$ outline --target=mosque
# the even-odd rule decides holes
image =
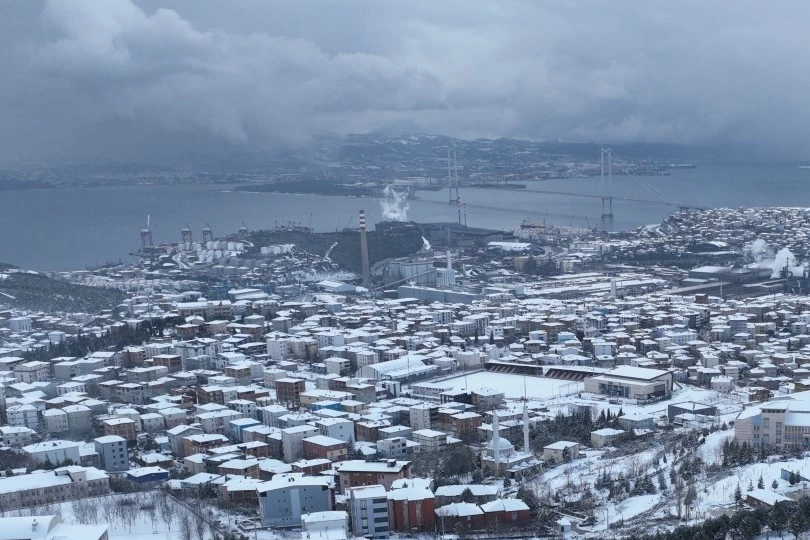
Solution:
[[[493,411],[492,430],[491,440],[487,443],[485,452],[482,458],[482,467],[490,470],[493,476],[504,476],[513,478],[518,474],[534,471],[541,466],[541,462],[536,459],[530,448],[528,410],[526,403],[524,401],[523,414],[523,451],[517,451],[512,443],[507,439],[501,437],[497,410]]]

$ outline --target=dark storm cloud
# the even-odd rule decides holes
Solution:
[[[54,0],[43,4],[21,0],[4,3],[0,13],[0,68],[10,76],[0,79],[0,163],[13,164],[90,159],[161,160],[180,157],[190,161],[210,151],[250,150],[303,140],[318,129],[354,133],[396,123],[420,126],[426,131],[462,136],[513,136],[544,139],[669,142],[697,144],[758,144],[779,155],[806,154],[809,111],[804,95],[810,79],[805,40],[809,7],[803,2],[781,2],[773,6],[760,2],[546,2],[507,0],[485,4],[457,0],[397,2],[348,1],[256,1]]]

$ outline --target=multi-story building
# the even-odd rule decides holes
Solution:
[[[23,333],[31,332],[33,329],[32,320],[27,317],[13,317],[8,320],[10,330],[16,334]]]
[[[744,409],[735,420],[734,429],[735,441],[741,444],[746,443],[755,449],[770,448],[782,451],[802,450],[810,447],[810,399],[787,399],[783,400],[771,401]]]
[[[14,366],[13,369],[14,376],[18,381],[28,383],[51,380],[50,366],[47,362],[35,361],[29,361]]]
[[[26,427],[35,430],[39,427],[39,421],[38,410],[34,406],[26,404],[19,405],[14,405],[7,408],[7,420],[9,425]]]
[[[394,481],[398,479],[411,477],[411,461],[388,460],[371,462],[356,460],[345,461],[337,467],[339,475],[339,489],[343,492],[352,487],[380,484],[389,489]]]
[[[127,441],[123,437],[111,435],[96,438],[94,441],[96,451],[99,455],[102,468],[108,472],[119,472],[129,470],[129,461]]]
[[[385,459],[399,459],[408,456],[412,451],[413,447],[418,447],[417,443],[410,442],[404,437],[393,437],[391,438],[381,439],[377,441],[377,452],[379,457]]]
[[[305,459],[316,459],[323,458],[334,462],[346,460],[348,456],[348,444],[344,441],[326,436],[322,435],[316,435],[302,440],[303,455]]]
[[[198,433],[200,434],[186,435],[182,435],[183,453],[184,456],[189,456],[195,454],[207,452],[210,449],[219,446],[227,445],[230,441],[224,435],[218,434],[214,434]],[[179,427],[174,429],[181,429]]]
[[[112,418],[103,421],[102,423],[105,435],[114,435],[122,437],[128,441],[135,441],[137,436],[136,422],[129,418]]]
[[[63,433],[69,430],[68,418],[67,414],[61,409],[56,408],[52,409],[48,409],[42,413],[42,415],[45,425],[46,430],[51,434]]]
[[[188,417],[186,411],[177,407],[171,407],[158,410],[157,413],[163,417],[164,421],[165,429],[169,430],[175,427],[186,424]]]
[[[2,436],[3,444],[7,446],[20,447],[31,444],[35,431],[23,426],[2,426],[0,429],[0,436]]]
[[[81,459],[79,450],[83,443],[61,440],[51,440],[34,444],[23,447],[23,450],[34,464],[41,464],[50,463],[55,465],[64,463],[68,460],[74,464],[79,464]]]
[[[328,418],[315,421],[315,425],[319,430],[321,434],[332,438],[341,440],[349,444],[355,443],[355,428],[354,423],[350,420],[342,418]]]
[[[293,427],[281,429],[281,437],[284,460],[287,462],[295,461],[304,457],[303,448],[303,443],[304,439],[315,436],[319,434],[319,430],[313,426],[307,425],[301,425]]]
[[[92,430],[92,412],[90,408],[81,404],[67,405],[62,409],[66,413],[70,432],[75,436],[78,437],[88,433]]]
[[[438,452],[443,450],[447,445],[447,437],[446,433],[429,429],[424,429],[413,431],[413,441],[420,445],[419,452]]]
[[[206,433],[230,433],[229,421],[242,418],[242,414],[237,411],[229,409],[220,410],[198,414],[196,418],[198,422]]]
[[[167,369],[167,373],[174,373],[182,371],[182,357],[178,354],[162,354],[152,357],[152,365],[156,367],[163,367]]]
[[[349,488],[346,492],[351,528],[354,536],[375,539],[388,538],[390,531],[388,508],[388,502],[386,488],[382,485],[373,485]]]
[[[165,428],[164,418],[162,415],[155,413],[147,413],[140,416],[140,418],[142,431],[148,433],[155,433],[163,431]]]
[[[109,476],[104,472],[92,467],[69,466],[60,468],[49,472],[39,472],[18,476],[0,478],[0,507],[9,510],[28,507],[39,506],[90,497],[97,497],[109,494]]]
[[[182,369],[187,369],[187,359],[203,356],[214,358],[222,352],[222,343],[218,340],[207,338],[200,338],[191,340],[175,343],[173,347],[173,353],[181,357]]]
[[[257,486],[261,519],[264,526],[277,527],[297,527],[301,525],[301,516],[305,513],[331,511],[333,507],[333,493],[326,478],[311,476],[305,476],[300,473],[276,474],[271,480]]]
[[[306,391],[305,381],[302,379],[288,378],[276,379],[276,392],[278,401],[283,404],[292,404],[297,405],[301,403],[300,395]]]
[[[387,495],[388,503],[389,526],[390,530],[405,533],[411,533],[415,531],[426,532],[433,532],[435,528],[435,498],[430,489],[422,486],[409,486],[391,490]]]

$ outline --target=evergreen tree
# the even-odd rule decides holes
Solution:
[[[742,504],[742,493],[739,485],[738,485],[735,490],[734,495],[734,499],[737,510],[739,510]]]
[[[786,526],[788,521],[788,514],[786,508],[785,503],[781,502],[777,502],[772,508],[769,514],[768,524],[774,532],[778,532],[781,539],[782,533]]]
[[[758,480],[757,487],[759,489],[764,489],[765,487],[764,480],[761,474]]]
[[[774,481],[772,483],[772,489],[776,490],[779,486],[778,482],[775,478]]]
[[[507,489],[511,487],[512,483],[510,479],[511,478],[506,477],[503,482],[503,485],[504,489]]]
[[[790,516],[787,525],[789,532],[793,535],[795,539],[799,539],[801,534],[805,530],[807,526],[807,522],[806,517],[803,512],[797,511]]]
[[[461,494],[461,498],[462,502],[468,503],[472,503],[475,501],[475,497],[472,491],[468,486],[467,488],[465,488]]]

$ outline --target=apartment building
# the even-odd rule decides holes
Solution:
[[[373,485],[349,488],[346,492],[351,528],[354,536],[374,539],[381,539],[388,538],[390,533],[387,492],[384,485]]]

